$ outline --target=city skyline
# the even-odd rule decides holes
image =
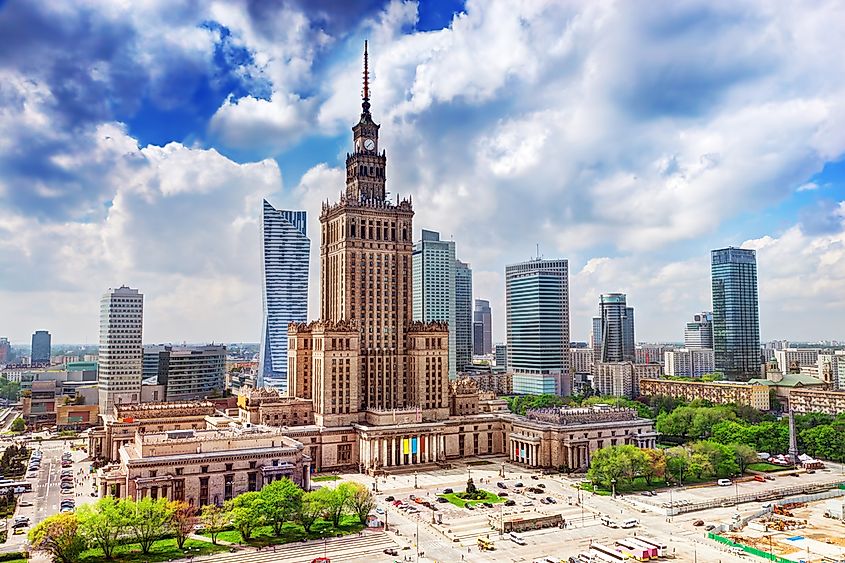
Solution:
[[[1,102],[6,110],[0,123],[16,150],[0,149],[0,196],[7,205],[0,223],[0,333],[16,344],[27,342],[34,329],[47,328],[56,342],[96,343],[98,317],[92,311],[104,286],[139,286],[146,293],[145,341],[258,342],[261,316],[260,260],[256,246],[261,198],[269,198],[284,209],[305,209],[313,233],[321,201],[334,196],[343,177],[343,152],[349,118],[356,112],[349,95],[358,91],[358,57],[362,38],[379,54],[373,69],[375,101],[392,127],[381,141],[394,158],[393,190],[412,195],[418,215],[413,240],[422,228],[437,230],[461,247],[461,258],[473,265],[474,294],[491,301],[494,342],[504,341],[504,265],[525,260],[538,242],[543,255],[569,260],[572,340],[586,340],[597,295],[617,290],[637,304],[637,338],[642,341],[679,341],[679,326],[694,313],[711,308],[707,257],[709,250],[732,245],[758,251],[761,340],[843,339],[836,321],[845,303],[830,297],[845,279],[842,233],[843,145],[836,123],[843,111],[843,74],[834,71],[823,83],[814,78],[817,68],[838,68],[836,40],[809,13],[755,11],[754,19],[729,7],[687,6],[629,14],[625,6],[550,9],[541,3],[510,9],[504,3],[456,3],[452,10],[433,11],[428,5],[383,3],[355,13],[317,14],[304,8],[290,9],[308,23],[287,40],[279,31],[266,31],[252,13],[245,19],[199,7],[195,15],[178,21],[152,8],[118,9],[107,20],[93,10],[100,32],[125,23],[129,32],[107,40],[115,43],[111,59],[80,38],[88,35],[73,6],[59,19],[50,7],[10,2],[0,12],[3,29],[19,29],[15,57],[4,64],[12,98],[29,104]],[[145,29],[147,20],[196,40],[163,45]],[[76,66],[101,68],[101,80],[74,82],[76,89],[61,88]],[[316,258],[312,252],[309,318],[316,318]],[[759,44],[748,38],[772,28],[786,43]],[[686,65],[684,73],[665,72],[681,59],[717,61],[710,65]],[[581,51],[558,41],[542,22],[553,22]],[[464,64],[475,45],[497,45],[480,51],[487,64]],[[39,50],[39,30],[63,27]],[[576,16],[595,25],[595,32],[568,24]],[[842,10],[827,10],[826,22],[843,18]],[[262,17],[281,22],[291,14],[273,12]],[[713,45],[701,46],[700,36],[718,35]],[[612,61],[631,59],[636,74]],[[56,55],[73,47],[79,61]],[[603,63],[593,75],[588,61]],[[15,165],[19,149],[29,156]]]

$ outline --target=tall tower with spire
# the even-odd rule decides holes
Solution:
[[[401,409],[418,409],[423,419],[438,419],[448,417],[448,329],[444,323],[413,323],[412,318],[412,229],[413,211],[410,199],[387,200],[386,152],[379,149],[379,126],[371,116],[368,49],[365,42],[362,111],[359,121],[353,128],[353,152],[346,156],[346,188],[337,203],[324,202],[321,213],[321,269],[320,322],[289,328],[289,389],[294,393],[310,393],[314,404],[315,422],[328,427],[364,421],[368,414]]]

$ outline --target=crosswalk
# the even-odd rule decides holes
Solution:
[[[248,550],[241,550],[234,553],[222,553],[195,559],[196,563],[308,563],[314,559],[325,556],[331,559],[332,563],[345,562],[360,562],[378,560],[386,560],[387,556],[382,552],[387,548],[399,549],[397,545],[387,533],[375,532],[364,532],[362,536],[346,536],[339,538],[331,538],[324,541],[316,540],[303,543],[294,543],[277,546],[275,551],[271,548],[265,548],[260,551]]]

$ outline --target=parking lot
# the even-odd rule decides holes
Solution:
[[[26,480],[32,483],[32,491],[20,495],[14,518],[27,519],[28,525],[19,527],[19,533],[12,533],[2,551],[19,550],[27,543],[26,535],[31,528],[48,516],[59,513],[63,508],[67,510],[74,509],[83,503],[97,500],[90,494],[94,492],[93,479],[89,472],[90,464],[84,461],[86,454],[82,451],[71,449],[72,442],[61,440],[45,440],[40,444],[32,441],[30,447],[41,453],[40,464],[32,470],[27,471]],[[63,454],[70,454],[69,459],[63,459]]]

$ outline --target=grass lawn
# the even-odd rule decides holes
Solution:
[[[357,516],[347,515],[342,518],[338,528],[333,528],[330,521],[318,519],[312,527],[311,532],[307,534],[301,525],[291,522],[286,522],[283,526],[281,537],[274,536],[272,526],[262,526],[255,529],[249,541],[243,542],[240,533],[236,530],[230,530],[219,532],[217,539],[233,543],[246,543],[252,546],[276,545],[309,539],[319,539],[326,535],[331,536],[352,534],[364,529]],[[201,535],[210,536],[207,532],[203,531]]]
[[[311,478],[311,482],[319,482],[336,481],[341,479],[341,477],[334,475],[318,475]]]
[[[485,498],[478,500],[474,500],[466,501],[456,496],[456,493],[443,494],[437,495],[447,499],[451,503],[459,507],[464,508],[466,504],[474,505],[485,502],[495,503],[504,502],[506,499],[488,491],[479,490],[485,493]]]
[[[788,467],[776,465],[766,462],[760,462],[758,463],[754,463],[747,466],[747,469],[752,471],[765,472],[779,471],[782,470],[795,469],[792,467]]]
[[[216,546],[208,542],[188,539],[185,543],[185,551],[181,550],[177,547],[176,540],[171,538],[158,541],[153,546],[148,555],[141,554],[140,544],[124,544],[117,547],[114,552],[112,561],[129,562],[149,562],[168,561],[185,557],[189,555],[194,556],[207,555],[228,550],[226,546]],[[103,555],[102,550],[96,548],[84,551],[79,560],[82,563],[99,563],[107,561]]]

